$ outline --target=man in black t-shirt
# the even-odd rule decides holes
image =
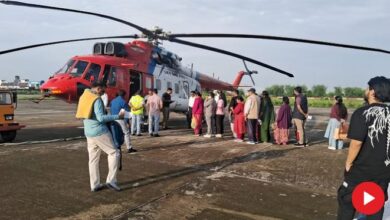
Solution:
[[[351,117],[350,128],[348,133],[348,137],[351,141],[345,167],[344,180],[338,191],[338,202],[339,206],[338,213],[338,220],[352,220],[355,213],[355,209],[352,204],[352,193],[356,186],[363,182],[370,181],[379,185],[384,190],[386,201],[387,199],[387,190],[390,179],[390,100],[390,80],[383,77],[374,77],[368,83],[369,87],[366,91],[365,95],[368,101],[368,105],[362,107],[356,110]],[[382,219],[383,215],[383,207],[382,210],[375,214],[367,217],[367,219]]]
[[[301,147],[305,147],[306,143],[306,137],[305,126],[306,120],[308,116],[308,103],[307,98],[302,92],[302,88],[297,86],[294,90],[295,99],[294,108],[292,114],[293,123],[296,131],[296,136],[297,142],[294,146]]]
[[[172,88],[168,88],[166,92],[162,95],[163,109],[162,108],[163,114],[163,129],[168,129],[168,123],[170,111],[170,105],[173,101],[171,100]]]

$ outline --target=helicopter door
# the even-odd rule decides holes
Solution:
[[[183,88],[186,100],[187,99],[189,99],[190,93],[189,83],[187,81],[183,81]]]
[[[104,70],[103,77],[103,82],[106,86],[106,92],[109,98],[109,100],[112,100],[114,98],[117,91],[118,78],[118,74],[120,71],[121,73],[120,68],[108,65],[106,65]]]
[[[142,74],[139,72],[134,71],[130,70],[130,97],[138,91],[142,89]]]

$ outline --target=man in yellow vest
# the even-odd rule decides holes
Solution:
[[[144,108],[144,99],[141,95],[141,91],[137,91],[131,98],[129,102],[129,105],[131,109],[132,116],[131,129],[132,135],[142,136],[141,133],[141,124]]]
[[[119,191],[121,190],[117,183],[118,160],[119,152],[115,147],[112,138],[112,136],[106,124],[106,123],[121,119],[125,116],[124,111],[120,111],[118,115],[106,115],[103,102],[100,96],[104,93],[104,84],[100,82],[96,82],[91,85],[91,90],[86,89],[80,98],[77,109],[76,118],[83,119],[84,126],[84,130],[87,141],[89,157],[89,170],[91,191],[95,192],[103,189],[105,185],[100,184],[100,179],[99,164],[100,156],[102,151],[106,153],[108,158],[108,175],[106,181],[106,186],[114,190]]]

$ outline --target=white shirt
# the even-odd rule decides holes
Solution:
[[[196,98],[191,96],[189,99],[189,103],[188,104],[190,108],[192,108],[194,104],[195,99]]]
[[[248,98],[245,103],[244,106],[244,113],[246,117],[249,113],[249,111],[252,106],[252,100]]]
[[[102,100],[104,104],[105,109],[107,109],[108,103],[108,97],[107,93],[104,93],[101,97]]]
[[[214,98],[217,103],[218,103],[220,96],[219,98],[220,95],[219,94],[215,94],[215,97]]]

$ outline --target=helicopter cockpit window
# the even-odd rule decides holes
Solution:
[[[85,70],[88,65],[88,62],[82,61],[78,61],[77,63],[71,71],[71,73],[70,74],[77,77],[81,76]]]
[[[107,85],[110,86],[116,86],[117,72],[117,68],[115,67],[111,67],[110,72],[108,76]]]
[[[61,68],[61,69],[56,72],[56,74],[61,73],[67,73],[72,66],[75,62],[75,60],[71,59]]]
[[[12,104],[12,98],[10,93],[6,92],[7,93],[0,93],[0,105],[8,105]]]
[[[89,81],[94,82],[96,82],[98,80],[100,71],[101,70],[101,66],[97,64],[92,63],[89,68],[84,78]]]

